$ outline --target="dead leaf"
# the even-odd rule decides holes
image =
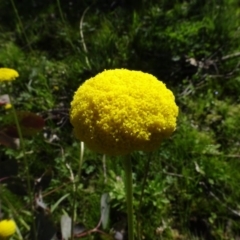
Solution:
[[[20,145],[20,142],[18,138],[14,138],[9,136],[5,133],[4,132],[0,132],[0,144],[1,144],[7,147],[14,149],[19,149]]]

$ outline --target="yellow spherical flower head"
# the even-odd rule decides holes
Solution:
[[[135,150],[152,151],[158,147],[163,139],[169,137],[176,128],[176,119],[178,114],[178,110],[173,93],[164,84],[151,74],[144,73],[140,71],[132,71],[125,69],[117,69],[113,70],[107,70],[86,81],[83,85],[78,88],[71,103],[70,120],[74,128],[74,132],[78,139],[86,143],[88,147],[97,152],[112,155],[120,155],[127,154]]]
[[[18,72],[13,69],[7,68],[0,68],[0,82],[7,81],[12,81],[16,79],[19,75]]]
[[[16,230],[16,225],[14,221],[10,219],[8,220],[4,220],[0,221],[0,239],[2,238],[4,238],[2,239],[7,238],[14,234]]]

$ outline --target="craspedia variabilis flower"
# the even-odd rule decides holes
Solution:
[[[18,76],[19,78],[19,75],[17,71],[13,69],[7,68],[0,68],[0,82],[8,81],[12,81],[16,79]]]
[[[107,70],[86,81],[76,92],[71,103],[70,120],[74,128],[74,132],[77,138],[85,143],[91,149],[97,152],[112,155],[124,155],[136,150],[151,151],[158,147],[163,139],[169,137],[176,128],[176,120],[178,113],[178,108],[175,102],[175,98],[172,92],[166,88],[165,84],[152,75],[138,71],[132,71],[125,69],[117,69],[113,70]]]
[[[16,225],[14,221],[10,219],[6,219],[8,220],[4,220],[0,221],[0,239],[4,239],[9,237],[15,233],[16,229]]]

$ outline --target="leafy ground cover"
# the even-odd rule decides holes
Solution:
[[[4,219],[10,217],[16,221],[18,231],[11,239],[33,239],[34,227],[38,233],[37,238],[42,240],[67,238],[71,219],[74,219],[74,236],[89,239],[126,239],[126,208],[122,166],[119,158],[107,158],[85,149],[82,163],[80,155],[81,146],[72,133],[72,127],[69,121],[69,107],[74,93],[81,83],[105,69],[124,68],[149,72],[164,82],[174,92],[180,111],[177,128],[173,136],[162,144],[158,151],[151,154],[137,152],[132,155],[134,188],[134,208],[135,234],[137,239],[221,239],[228,240],[237,239],[240,234],[239,218],[240,218],[239,162],[240,106],[239,98],[240,90],[239,64],[240,50],[239,40],[240,6],[237,0],[202,1],[198,0],[182,1],[112,1],[26,1],[9,1],[0,1],[0,67],[8,67],[17,70],[20,76],[10,84],[1,84],[0,93],[0,102],[4,102],[7,94],[11,97],[23,132],[24,148],[18,141],[17,131],[12,110],[3,104],[0,109],[0,177],[1,181],[0,196],[1,202],[0,217]],[[107,219],[108,211],[101,211],[101,206],[110,211],[108,224]]]

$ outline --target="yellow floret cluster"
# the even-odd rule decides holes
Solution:
[[[74,132],[77,138],[85,143],[88,147],[97,152],[112,155],[124,155],[136,150],[151,151],[155,149],[159,146],[163,139],[169,137],[176,128],[176,119],[178,114],[178,110],[173,93],[166,88],[165,84],[152,75],[138,71],[132,71],[125,69],[117,69],[113,70],[107,70],[86,81],[83,85],[78,88],[71,103],[70,120],[74,128]]]
[[[16,79],[18,76],[19,78],[19,75],[17,71],[13,69],[7,68],[0,68],[0,82],[7,81],[12,81]]]
[[[15,233],[16,229],[16,225],[14,221],[10,219],[8,220],[4,220],[0,221],[0,239],[4,239],[9,237]]]

